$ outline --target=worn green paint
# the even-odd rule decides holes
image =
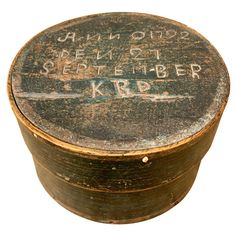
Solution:
[[[111,223],[127,223],[148,219],[165,211],[177,204],[185,195],[193,183],[201,160],[211,144],[229,94],[229,79],[226,67],[218,53],[210,43],[195,31],[179,23],[156,16],[134,13],[109,13],[89,16],[68,21],[45,30],[30,41],[17,56],[9,76],[9,94],[26,143],[32,153],[40,180],[48,192],[61,204],[73,212],[93,220]]]

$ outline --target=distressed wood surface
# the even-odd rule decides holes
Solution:
[[[229,76],[223,61],[213,46],[197,32],[177,22],[156,16],[134,13],[109,13],[78,18],[52,27],[39,34],[26,44],[18,54],[9,73],[8,87],[11,104],[18,120],[25,141],[33,155],[38,175],[44,187],[61,205],[78,214],[93,220],[112,223],[123,223],[134,222],[150,218],[167,210],[179,202],[190,188],[195,178],[201,159],[210,147],[229,94]]]

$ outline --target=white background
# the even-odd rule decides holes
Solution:
[[[236,157],[235,153],[236,143],[236,87],[235,83],[236,73],[236,61],[235,57],[236,51],[236,8],[233,0],[216,1],[198,0],[193,1],[147,0],[118,0],[102,0],[52,1],[0,0],[0,7],[0,232],[0,236],[11,235],[37,236],[48,235],[114,235],[179,235],[183,236],[188,235],[194,236],[205,235],[236,235]],[[231,77],[231,91],[230,98],[212,147],[203,160],[195,183],[191,190],[184,200],[171,210],[160,216],[144,222],[126,225],[112,225],[93,222],[74,215],[57,204],[45,191],[37,179],[31,156],[23,141],[15,118],[9,105],[6,90],[7,75],[12,61],[17,52],[31,37],[48,27],[63,21],[73,18],[94,13],[108,12],[109,11],[132,11],[150,13],[173,19],[184,23],[200,32],[216,47],[224,59]]]

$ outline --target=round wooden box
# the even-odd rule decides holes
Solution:
[[[16,56],[9,73],[8,90],[11,105],[18,121],[25,141],[32,154],[40,181],[49,194],[60,204],[76,214],[96,221],[110,223],[129,223],[145,220],[160,214],[175,206],[187,194],[195,179],[201,160],[211,144],[229,95],[229,78],[227,70],[222,59],[214,47],[197,32],[180,23],[157,16],[137,13],[106,13],[77,18],[54,26],[38,34],[25,45]]]

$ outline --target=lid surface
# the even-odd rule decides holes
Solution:
[[[20,52],[17,56],[10,74],[13,95],[19,111],[36,127],[42,131],[64,142],[83,147],[107,150],[138,150],[169,145],[185,139],[197,133],[210,123],[227,99],[229,91],[229,80],[227,70],[219,54],[206,39],[191,29],[177,22],[156,16],[133,13],[107,13],[78,18],[52,27],[35,36]]]

